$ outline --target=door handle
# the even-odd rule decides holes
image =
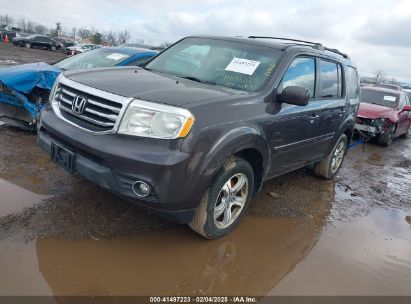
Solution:
[[[315,120],[320,118],[320,115],[314,114],[310,116],[309,119],[310,123],[313,124]]]

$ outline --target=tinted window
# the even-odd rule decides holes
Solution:
[[[399,99],[399,95],[391,93],[378,90],[370,89],[366,88],[362,88],[361,91],[361,97],[360,101],[365,103],[369,103],[383,106],[393,108],[395,108],[397,104],[397,100]]]
[[[346,78],[347,92],[347,96],[349,99],[353,99],[357,98],[359,94],[358,75],[356,69],[349,67],[348,67],[346,71]]]
[[[291,64],[283,78],[283,82],[282,84],[283,88],[290,86],[298,86],[306,88],[310,91],[310,97],[314,97],[315,89],[315,62],[314,58],[306,58],[300,57],[302,58],[296,58]]]
[[[339,74],[337,64],[329,61],[320,60],[320,79],[321,83],[320,90],[320,98],[336,98],[341,97],[341,78],[339,78]]]

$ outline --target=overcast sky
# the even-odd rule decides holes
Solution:
[[[76,27],[93,27],[103,30],[118,30],[129,29],[134,40],[140,38],[157,42],[172,41],[190,34],[236,35],[266,35],[299,38],[320,42],[330,47],[334,47],[349,54],[358,66],[363,75],[370,74],[380,68],[389,75],[403,81],[411,82],[411,0],[300,0],[234,0],[115,0],[70,0],[66,1],[54,0],[1,0],[3,11],[17,19],[24,18],[50,26],[59,20],[66,30]]]

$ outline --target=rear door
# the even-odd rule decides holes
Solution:
[[[318,80],[318,89],[316,95],[316,99],[313,103],[320,118],[317,125],[317,129],[314,130],[315,142],[312,148],[312,154],[313,160],[320,160],[325,156],[334,140],[335,134],[339,128],[345,115],[346,107],[346,100],[343,96],[343,86],[345,82],[343,76],[343,69],[340,63],[326,59],[318,58],[317,60]]]
[[[271,172],[273,176],[281,174],[303,166],[309,163],[312,158],[311,148],[316,136],[320,115],[318,106],[315,101],[316,79],[316,61],[315,57],[307,56],[300,56],[293,59],[284,76],[278,89],[278,93],[288,86],[298,86],[306,88],[310,91],[311,97],[308,106],[300,106],[283,103],[279,104],[280,110],[274,115],[272,123],[268,127],[267,134],[270,134],[270,144],[272,151],[272,161]]]

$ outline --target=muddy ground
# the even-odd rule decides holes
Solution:
[[[7,44],[0,42],[0,67],[5,66],[28,63],[37,62],[45,62],[51,64],[61,60],[67,57],[65,54],[59,51],[54,52],[46,50],[34,49],[27,49],[23,47],[17,47],[12,45],[11,43]]]
[[[247,215],[239,226],[232,234],[215,241],[204,240],[184,226],[179,226],[151,215],[101,189],[80,177],[71,175],[56,167],[37,146],[34,134],[0,126],[0,295],[411,295],[411,140],[398,139],[387,149],[371,143],[351,149],[337,178],[332,182],[315,177],[309,167],[265,183],[262,192],[253,199]],[[54,53],[38,50],[12,49],[13,58],[27,61]],[[9,58],[7,54],[0,45],[0,60]]]

